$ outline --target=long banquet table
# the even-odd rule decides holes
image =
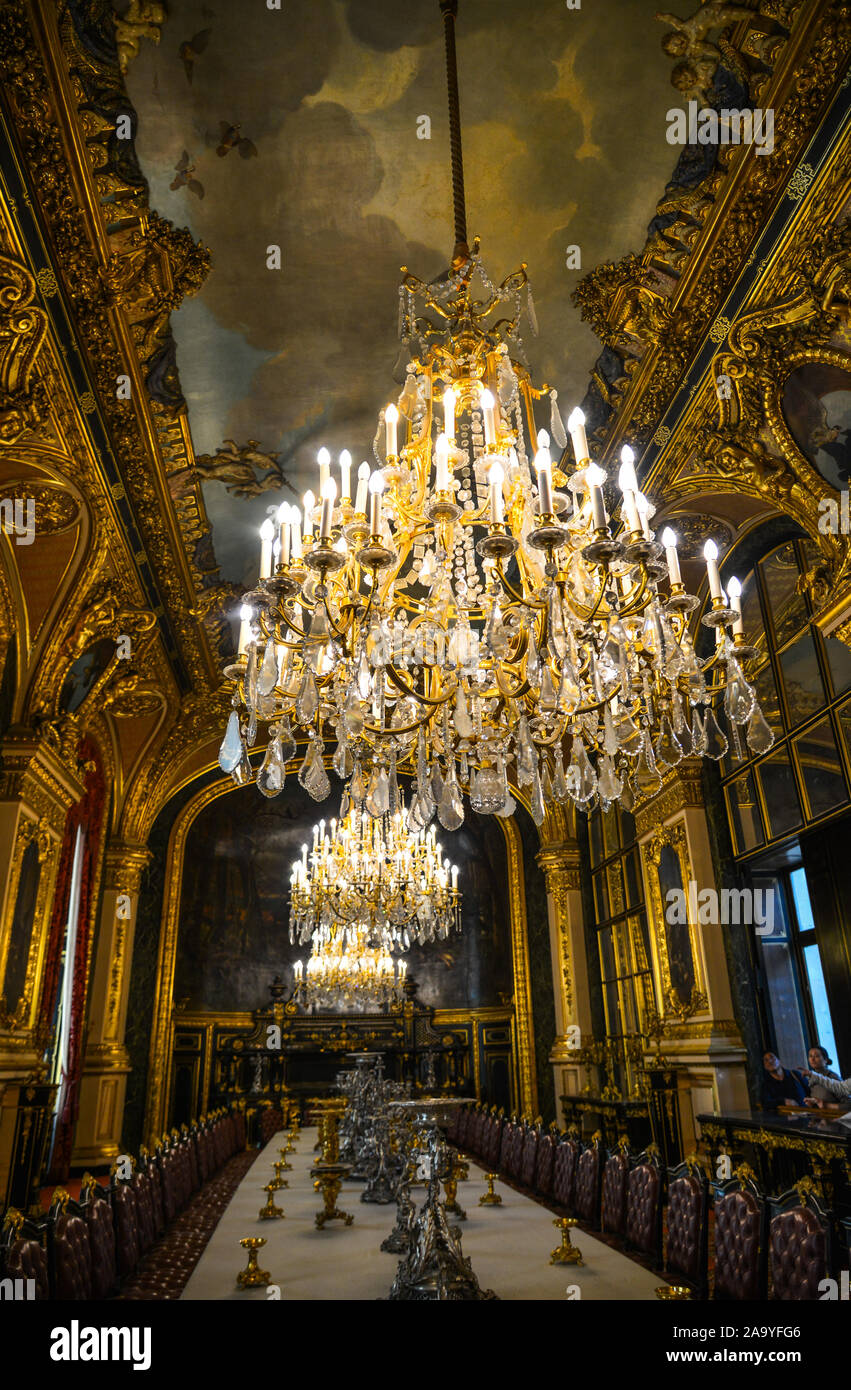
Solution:
[[[236,1192],[182,1294],[183,1299],[263,1301],[271,1296],[265,1288],[243,1291],[235,1283],[236,1272],[247,1263],[239,1238],[252,1235],[264,1236],[268,1243],[259,1251],[258,1265],[269,1272],[283,1300],[373,1300],[387,1297],[401,1257],[380,1251],[380,1244],[395,1222],[395,1206],[377,1206],[360,1202],[364,1183],[346,1182],[337,1204],[356,1218],[351,1228],[337,1222],[317,1232],[313,1216],[322,1206],[320,1194],[314,1192],[309,1170],[314,1160],[315,1129],[302,1130],[295,1152],[289,1155],[294,1170],[284,1174],[290,1186],[275,1193],[275,1201],[286,1213],[284,1220],[259,1221],[258,1212],[266,1197],[262,1187],[273,1175],[271,1167],[286,1136],[279,1134],[266,1146]],[[549,1253],[561,1241],[550,1211],[500,1182],[501,1208],[479,1208],[478,1197],[486,1190],[481,1171],[471,1163],[469,1181],[459,1183],[458,1200],[469,1218],[461,1224],[463,1248],[483,1289],[492,1288],[502,1300],[568,1300],[568,1285],[578,1285],[581,1299],[653,1300],[662,1279],[590,1235],[576,1229],[572,1240],[583,1254],[583,1267],[550,1266]],[[415,1186],[413,1196],[420,1206],[424,1189]]]

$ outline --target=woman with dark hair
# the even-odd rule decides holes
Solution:
[[[831,1092],[822,1082],[822,1078],[835,1081],[840,1079],[834,1071],[829,1070],[832,1060],[823,1046],[817,1044],[809,1048],[808,1055],[809,1073],[805,1073],[809,1078],[809,1098],[820,1106],[827,1102],[831,1102],[834,1098]]]
[[[800,1072],[784,1068],[774,1052],[766,1051],[763,1057],[765,1092],[765,1109],[775,1109],[782,1105],[794,1105],[803,1106],[806,1102],[807,1094],[806,1085]]]

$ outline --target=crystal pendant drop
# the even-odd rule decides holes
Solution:
[[[530,808],[533,821],[538,826],[542,825],[546,814],[546,810],[542,780],[536,765],[531,789]]]
[[[358,805],[363,802],[366,792],[366,787],[360,762],[356,759],[353,774],[349,790],[350,797],[352,802]]]
[[[684,757],[688,757],[692,750],[692,740],[691,731],[683,711],[681,699],[678,692],[674,692],[672,704],[674,713],[673,728]]]
[[[257,691],[260,696],[269,696],[275,688],[278,678],[278,665],[276,648],[274,642],[268,641],[257,679]]]
[[[753,688],[745,679],[736,661],[731,659],[727,663],[727,686],[724,699],[724,709],[729,721],[738,724],[744,724],[749,720],[755,704],[755,694]]]
[[[540,708],[547,713],[556,709],[558,697],[548,663],[543,669],[541,680],[540,699]]]
[[[670,768],[674,767],[681,761],[683,754],[681,746],[673,730],[670,719],[666,713],[662,720],[660,733],[655,746],[655,753],[657,762]]]
[[[597,779],[580,736],[574,738],[570,763],[566,777],[569,793],[581,808],[588,805],[593,798],[597,789]]]
[[[358,691],[354,685],[350,689],[343,711],[343,725],[348,735],[355,738],[359,737],[363,730],[364,722],[364,716],[360,703]]]
[[[323,761],[323,744],[317,740],[313,740],[298,773],[298,781],[314,800],[322,801],[330,794],[331,786]]]
[[[275,736],[270,742],[262,765],[257,776],[257,785],[262,794],[269,798],[275,797],[282,791],[286,774],[286,768],[281,756],[279,739]]]
[[[282,761],[286,764],[296,755],[297,747],[292,732],[291,725],[288,717],[281,722],[279,727],[278,736]]]
[[[706,750],[706,736],[704,726],[700,718],[699,710],[695,707],[693,716],[691,729],[692,755],[696,757],[702,757]]]
[[[609,802],[616,800],[621,793],[623,783],[616,775],[612,758],[608,754],[604,754],[599,760],[598,787],[600,796]]]
[[[622,788],[619,798],[619,803],[621,808],[628,813],[632,812],[634,805],[634,798],[631,786],[628,780],[624,778],[622,784]]]
[[[604,727],[604,737],[603,744],[606,754],[613,758],[618,749],[619,743],[615,730],[610,707],[607,703],[604,709],[603,721]]]
[[[728,740],[719,725],[711,708],[708,707],[704,724],[705,755],[718,762],[728,751]]]
[[[758,704],[755,703],[747,728],[747,742],[751,752],[757,755],[768,751],[774,743],[774,734],[766,721]]]
[[[653,796],[662,787],[662,778],[656,765],[652,747],[650,743],[649,736],[645,733],[642,739],[641,751],[633,774],[635,791],[643,797]]]
[[[257,681],[258,667],[256,642],[253,640],[248,650],[246,671],[244,679],[246,698],[246,704],[249,709],[255,709],[257,697]]]
[[[508,645],[508,640],[504,625],[502,612],[499,602],[495,600],[488,618],[485,631],[485,644],[491,656],[498,659],[505,655]]]
[[[305,671],[296,700],[295,711],[298,722],[303,726],[311,724],[316,714],[319,704],[318,690],[314,673],[312,669],[308,667]]]
[[[230,773],[231,778],[237,786],[244,785],[251,781],[252,771],[246,750],[243,748],[242,756],[237,764]]]
[[[443,826],[447,831],[454,831],[462,825],[464,820],[463,799],[457,783],[454,761],[451,761],[448,774],[445,780],[441,797],[437,809],[438,818]]]
[[[525,672],[527,681],[531,687],[536,688],[540,685],[541,679],[541,661],[535,642],[531,641],[527,652]]]
[[[350,776],[353,766],[353,760],[349,743],[345,735],[338,740],[337,747],[334,753],[332,763],[335,773],[344,781]]]
[[[373,776],[366,799],[366,809],[373,818],[377,818],[387,813],[389,806],[389,781],[386,769],[382,767],[374,770]]]
[[[459,682],[456,694],[455,705],[455,728],[460,738],[465,739],[473,738],[475,730],[469,712],[463,688]]]
[[[230,713],[225,735],[218,754],[218,762],[223,771],[231,773],[239,763],[244,753],[244,748],[240,731],[239,715],[235,710]]]
[[[569,799],[569,793],[564,770],[562,749],[558,747],[554,754],[553,794],[558,804],[565,804]]]
[[[370,697],[372,689],[372,676],[368,659],[365,650],[362,650],[357,667],[356,675],[357,687],[362,699],[366,700]]]
[[[401,802],[400,793],[397,777],[395,753],[391,753],[390,769],[388,776],[388,810],[390,815],[394,815],[399,811]]]
[[[529,730],[527,719],[524,715],[519,722],[516,738],[517,781],[521,788],[531,785],[535,773],[536,757]]]

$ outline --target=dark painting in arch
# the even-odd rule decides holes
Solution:
[[[783,392],[783,409],[789,429],[798,446],[828,484],[838,492],[848,488],[851,468],[851,372],[825,363],[813,362],[797,367],[787,378]]]
[[[320,805],[311,800],[294,778],[288,778],[283,794],[266,801],[251,784],[217,797],[199,812],[187,835],[183,865],[173,999],[193,1010],[247,1011],[266,1004],[269,981],[278,973],[292,987],[294,960],[305,960],[310,948],[289,943],[289,872],[304,843],[311,843],[314,823],[335,814],[339,806],[334,796]],[[509,1003],[514,991],[506,847],[503,832],[493,817],[479,817],[468,811],[464,827],[450,834],[438,826],[438,841],[446,858],[459,866],[462,931],[446,940],[408,951],[409,975],[418,984],[418,998],[427,1005],[449,1009],[488,1007]]]
[[[62,713],[75,713],[79,708],[97,681],[102,676],[116,652],[116,643],[112,639],[102,638],[80,655],[71,665],[66,675],[61,691],[59,705]]]

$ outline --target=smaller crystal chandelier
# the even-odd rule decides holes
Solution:
[[[348,927],[364,931],[369,946],[388,951],[404,951],[411,945],[445,939],[460,928],[460,895],[457,885],[459,870],[443,858],[434,827],[426,831],[414,829],[400,795],[396,809],[390,813],[384,801],[363,811],[353,805],[340,820],[320,821],[314,829],[312,850],[303,844],[301,858],[294,862],[290,882],[290,942],[306,944]]]
[[[368,926],[360,924],[342,928],[321,930],[313,937],[311,953],[306,965],[299,960],[294,963],[295,986],[293,999],[305,1009],[341,1011],[346,1010],[362,1011],[379,1009],[402,1001],[408,964],[391,956],[389,938],[385,935],[380,945],[370,945],[371,932]]]

